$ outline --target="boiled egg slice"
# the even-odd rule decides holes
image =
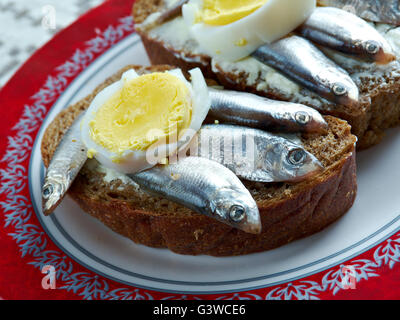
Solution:
[[[81,123],[81,137],[88,150],[88,158],[95,158],[106,167],[125,173],[135,173],[149,168],[159,163],[166,163],[169,157],[175,154],[186,146],[200,128],[209,111],[210,101],[206,82],[199,68],[190,71],[191,82],[187,81],[180,69],[163,72],[158,72],[139,76],[133,69],[127,71],[122,75],[121,79],[100,91],[92,101]]]
[[[248,56],[260,46],[282,38],[303,23],[316,7],[316,0],[199,0],[191,0],[182,7],[183,18],[192,35],[196,39],[203,51],[213,57],[217,57],[230,61],[235,61]]]

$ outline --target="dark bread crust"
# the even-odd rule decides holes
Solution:
[[[386,129],[400,125],[400,65],[397,75],[390,78],[386,76],[377,80],[375,85],[371,86],[367,80],[361,79],[360,92],[360,106],[350,109],[345,106],[335,105],[327,102],[325,106],[317,110],[326,115],[331,115],[345,120],[352,126],[352,133],[358,136],[357,149],[362,150],[370,147],[380,142],[384,136]],[[146,30],[138,28],[137,31],[141,38],[151,63],[155,65],[162,64],[175,65],[186,71],[196,67],[200,68],[206,77],[217,81],[227,89],[250,92],[273,99],[282,100],[288,99],[278,91],[267,91],[257,89],[257,85],[249,86],[246,82],[246,74],[240,75],[223,71],[216,65],[218,72],[212,70],[210,57],[202,54],[193,54],[184,50],[178,50],[166,44],[160,39],[151,38]],[[136,24],[142,23],[147,16],[162,9],[164,5],[162,0],[136,0],[133,9],[133,16]],[[385,81],[385,85],[380,84]]]
[[[105,182],[101,173],[95,172],[85,166],[81,171],[69,191],[69,195],[76,201],[83,210],[99,220],[114,231],[129,238],[139,244],[160,248],[166,247],[177,253],[195,255],[204,254],[216,256],[227,256],[240,255],[272,249],[319,231],[336,220],[349,210],[355,200],[357,187],[356,180],[355,147],[356,138],[351,134],[349,125],[344,121],[331,117],[325,117],[330,126],[329,132],[324,136],[311,135],[302,137],[306,148],[313,152],[326,167],[324,171],[310,180],[294,184],[257,184],[245,182],[259,206],[262,222],[262,233],[258,235],[248,234],[161,198],[140,194],[131,187],[123,184],[120,180]],[[155,66],[147,68],[135,66],[127,66],[102,84],[89,96],[61,112],[47,128],[43,138],[41,147],[44,164],[47,166],[63,134],[82,110],[86,109],[98,91],[119,79],[123,71],[133,67],[139,73],[168,70],[169,66]],[[122,191],[118,191],[122,185]]]

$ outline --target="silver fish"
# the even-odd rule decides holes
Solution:
[[[367,20],[395,25],[400,26],[400,4],[398,0],[318,0],[318,4],[321,5],[337,7],[353,13]]]
[[[139,173],[127,175],[136,183],[149,193],[164,197],[170,200],[183,205],[201,214],[211,217],[231,226],[242,230],[249,233],[259,234],[261,231],[261,224],[259,212],[257,205],[249,192],[238,178],[228,169],[216,162],[204,158],[194,157],[187,157],[168,165],[160,165]]]
[[[257,49],[252,55],[256,59],[270,66],[290,79],[296,82],[306,88],[333,102],[344,105],[357,105],[359,98],[359,92],[358,88],[347,72],[328,58],[314,45],[310,41],[295,35],[280,40],[273,43],[264,45]]]
[[[314,132],[321,133],[325,132],[328,127],[327,123],[318,111],[304,105],[287,102],[268,99],[253,94],[234,91],[220,90],[209,88],[209,92],[211,101],[211,108],[207,117],[229,123],[235,124],[272,131],[287,132]]]
[[[87,149],[81,141],[80,126],[80,120],[83,116],[80,116],[67,131],[64,135],[56,150],[48,167],[47,170],[42,191],[42,205],[44,214],[47,215],[51,214],[61,201],[87,159]]]
[[[321,7],[315,9],[306,22],[297,29],[297,32],[306,38],[314,42],[337,51],[381,64],[386,64],[396,59],[396,57],[390,45],[384,37],[374,28],[364,20],[351,13],[340,9],[329,7]]]
[[[309,153],[299,144],[297,144],[284,137],[256,129],[231,125],[219,124],[221,125],[206,125],[201,128],[197,137],[195,137],[190,146],[190,154],[210,159],[223,165],[240,177],[247,180],[261,182],[296,182],[309,178],[322,171],[323,167],[316,157]]]

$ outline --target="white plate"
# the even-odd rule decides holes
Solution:
[[[40,153],[40,145],[44,130],[59,111],[84,97],[108,76],[128,64],[149,64],[146,54],[138,36],[133,33],[99,57],[71,83],[49,112],[38,135],[32,151],[29,173],[30,191],[33,205],[43,227],[55,243],[69,256],[84,266],[104,276],[129,285],[161,291],[188,293],[209,293],[234,292],[270,286],[295,280],[329,268],[360,254],[388,237],[400,229],[400,202],[399,191],[400,171],[398,167],[400,160],[400,129],[391,130],[383,142],[376,147],[358,154],[358,196],[353,207],[344,217],[321,232],[277,249],[266,252],[237,257],[216,258],[205,256],[185,256],[175,254],[165,249],[156,249],[134,244],[129,240],[115,233],[85,213],[71,200],[67,198],[51,217],[45,217],[41,212],[41,185],[43,181],[44,169]]]

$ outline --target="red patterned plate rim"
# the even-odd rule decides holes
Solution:
[[[7,299],[178,299],[309,299],[400,298],[400,292],[393,283],[400,281],[398,264],[400,257],[400,233],[396,232],[387,239],[372,248],[342,264],[304,278],[292,282],[250,291],[203,295],[196,295],[162,292],[127,286],[121,287],[120,283],[103,277],[83,267],[62,253],[45,233],[33,211],[26,178],[31,151],[37,133],[48,111],[68,85],[93,61],[109,48],[134,32],[130,16],[131,2],[122,0],[109,0],[87,13],[70,26],[59,33],[29,59],[0,91],[0,103],[7,112],[2,119],[2,137],[7,137],[7,141],[1,140],[1,147],[5,150],[0,167],[1,172],[0,203],[3,209],[4,228],[0,232],[0,250],[5,253],[0,272],[0,297]],[[39,271],[50,262],[57,266],[57,282],[63,284],[56,290],[44,290],[40,284],[43,274]],[[350,276],[348,272],[349,266],[352,270]],[[91,50],[87,50],[89,42]]]

